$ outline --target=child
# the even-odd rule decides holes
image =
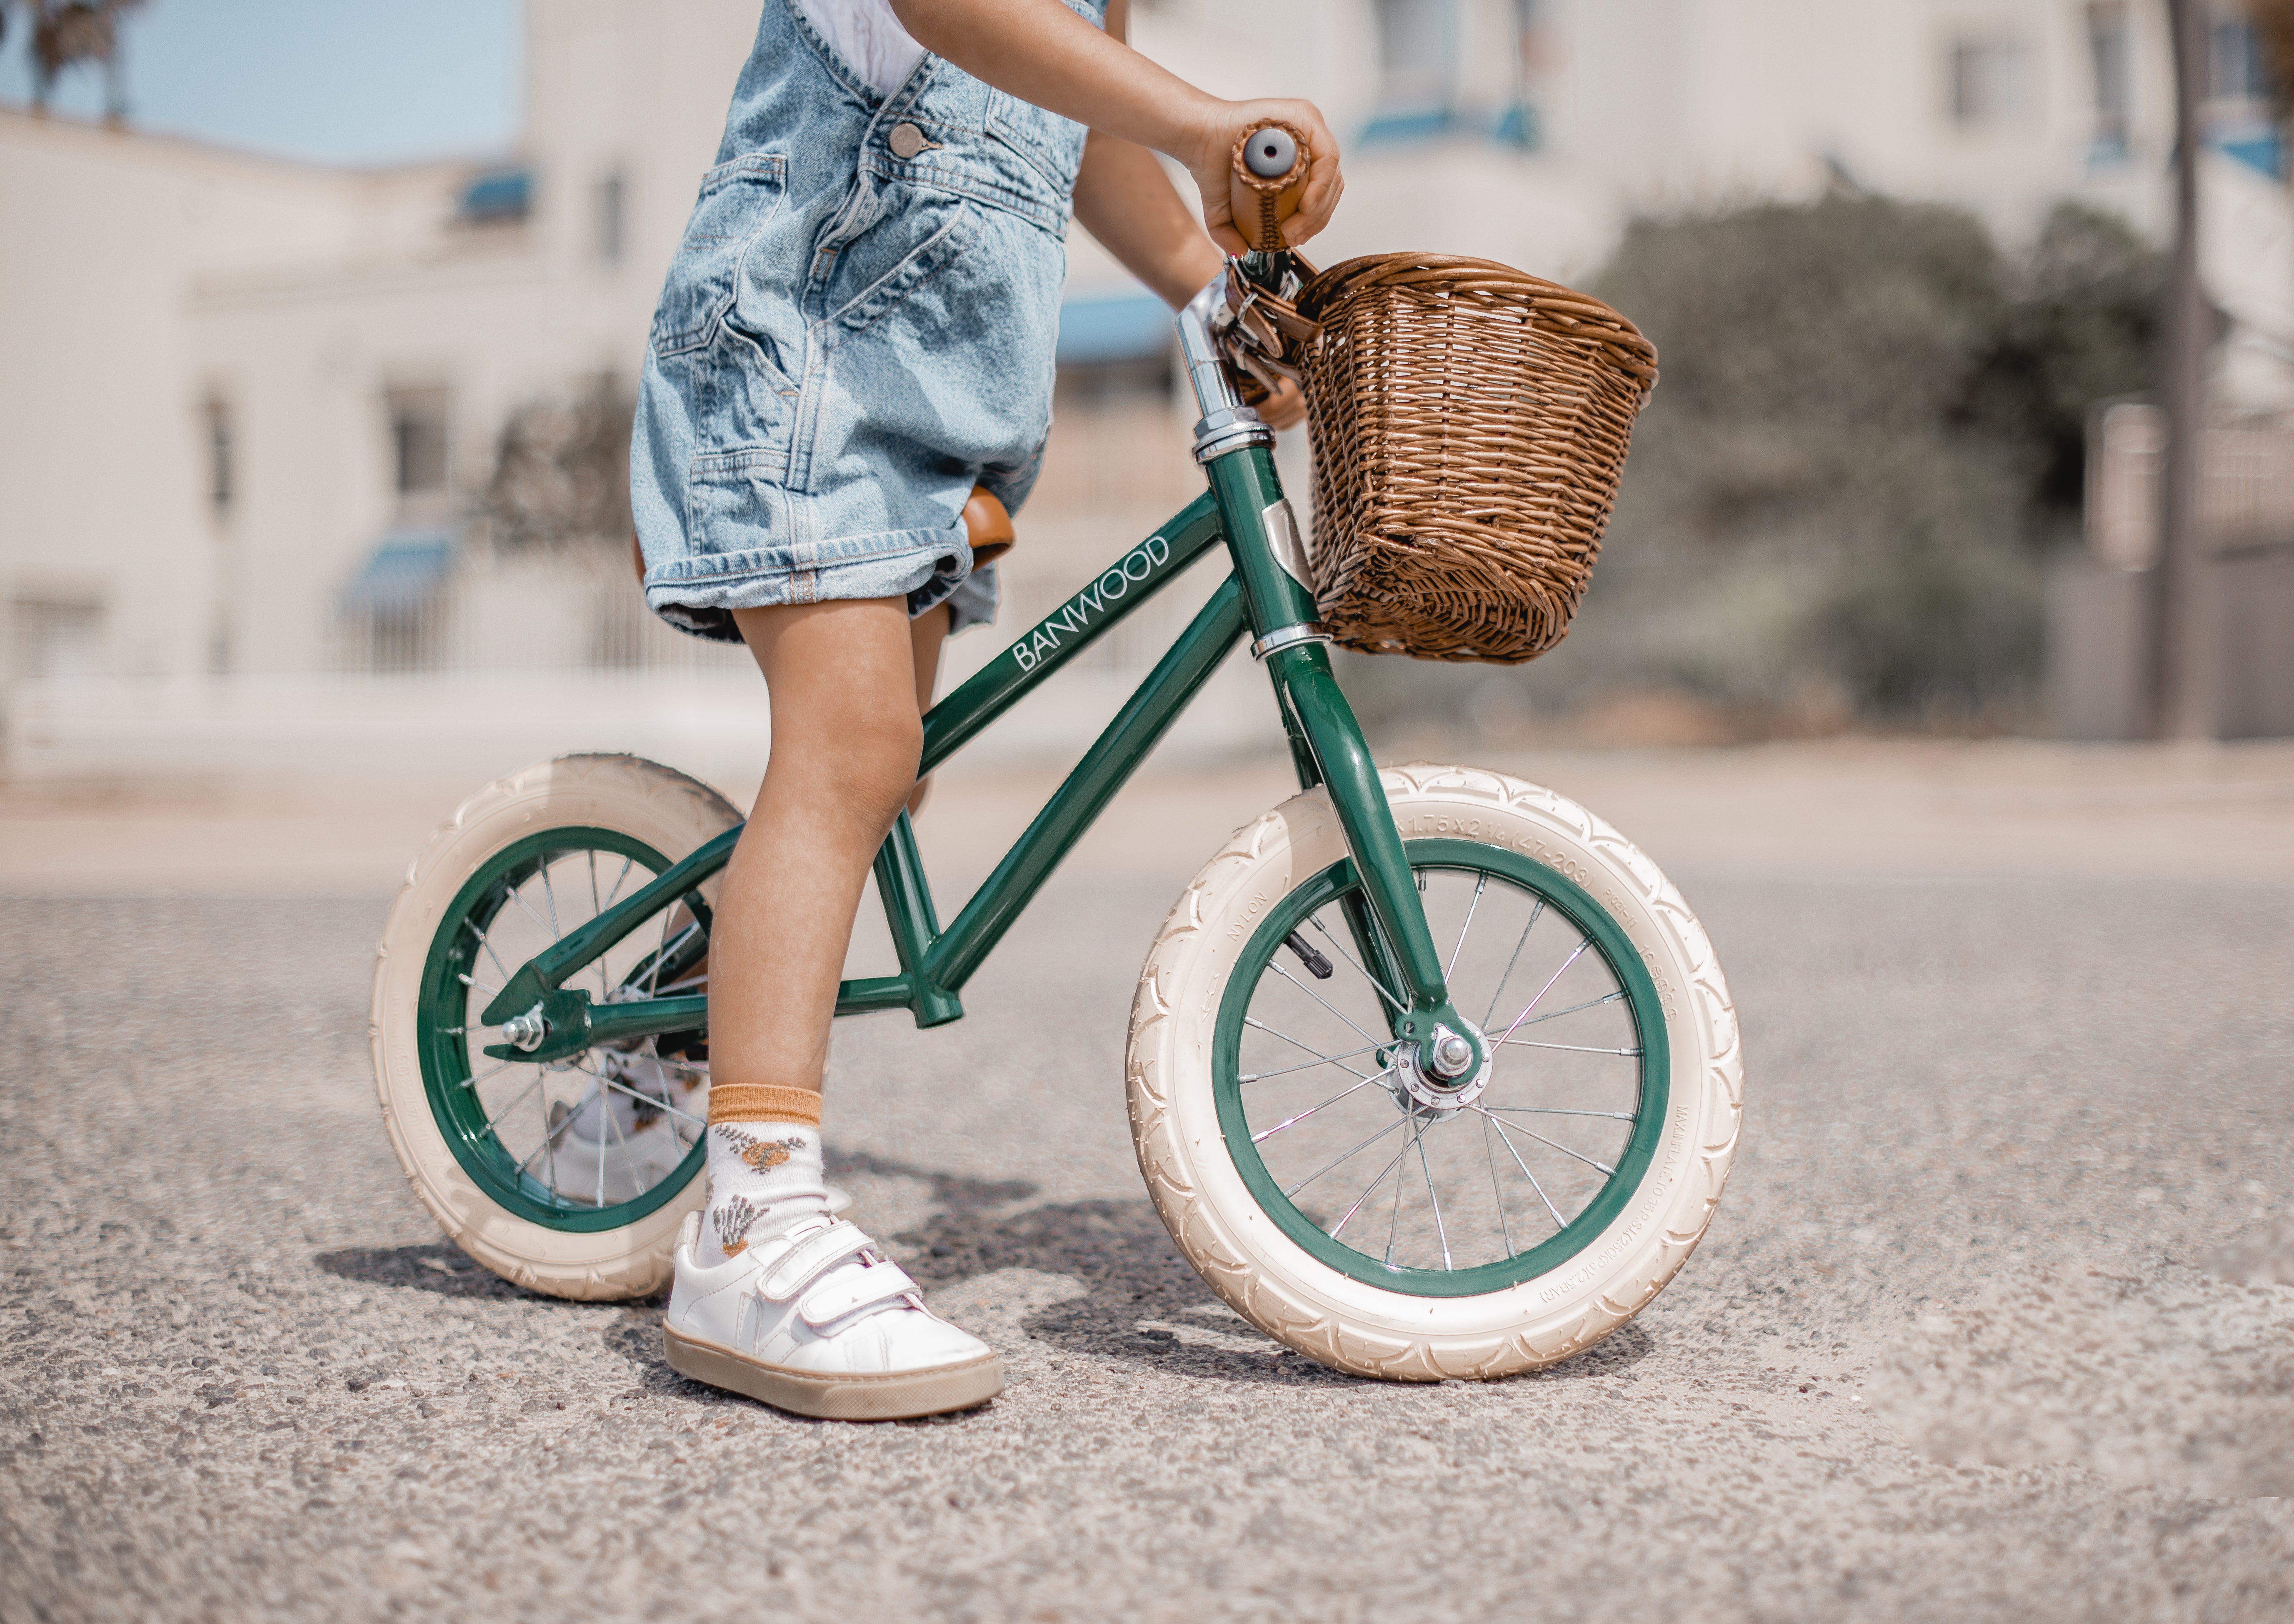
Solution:
[[[917,778],[921,724],[945,636],[993,613],[993,571],[973,573],[962,513],[976,483],[1016,509],[1036,476],[1047,426],[1068,212],[1174,306],[1195,294],[1244,243],[1232,228],[1230,154],[1245,129],[1274,118],[1306,132],[1314,167],[1288,240],[1300,243],[1327,222],[1340,191],[1336,142],[1310,103],[1218,102],[1156,67],[1125,45],[1126,0],[764,0],[760,33],[655,319],[638,415],[631,482],[649,605],[686,630],[747,644],[769,687],[773,734],[766,777],[723,881],[712,938],[707,1209],[680,1237],[664,1336],[680,1373],[805,1414],[890,1419],[972,1407],[1001,1390],[1001,1364],[985,1344],[926,1311],[915,1284],[855,1226],[829,1217],[822,1178],[819,1088],[838,984],[865,875]],[[1173,191],[1150,148],[1184,163],[1201,190],[1205,233]],[[1278,423],[1298,413],[1294,393],[1267,409]]]

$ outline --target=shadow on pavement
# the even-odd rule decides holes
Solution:
[[[374,1286],[424,1291],[448,1297],[509,1301],[557,1301],[517,1287],[491,1271],[451,1244],[443,1242],[388,1247],[347,1248],[316,1255],[313,1260],[317,1267],[338,1277]]]
[[[1352,1384],[1363,1380],[1331,1370],[1277,1344],[1226,1311],[1178,1253],[1151,1203],[1144,1198],[1051,1204],[999,1215],[996,1210],[1026,1199],[1037,1187],[1021,1180],[984,1181],[937,1173],[866,1153],[832,1156],[831,1173],[920,1179],[931,1184],[935,1211],[921,1226],[885,1237],[920,1283],[939,1287],[1012,1269],[1071,1278],[1085,1292],[1029,1313],[1021,1323],[1030,1335],[1064,1351],[1131,1362],[1169,1374],[1225,1381]],[[1648,1353],[1651,1339],[1638,1325],[1629,1325],[1581,1356],[1543,1373],[1544,1380],[1619,1374]]]
[[[1366,1381],[1328,1368],[1272,1341],[1222,1305],[1179,1255],[1149,1201],[1099,1199],[1014,1208],[1040,1188],[1022,1179],[989,1180],[925,1169],[888,1157],[830,1151],[830,1178],[866,1175],[920,1181],[929,1187],[931,1213],[920,1225],[883,1237],[922,1285],[942,1289],[1010,1270],[1074,1280],[1083,1291],[1025,1313],[1019,1324],[1030,1336],[1062,1352],[1127,1363],[1143,1370],[1204,1380],[1289,1385],[1356,1385]],[[345,1279],[458,1298],[559,1303],[498,1277],[449,1243],[346,1249],[316,1255],[317,1266]],[[630,1364],[636,1384],[647,1392],[680,1392],[703,1401],[747,1402],[679,1377],[664,1360],[659,1328],[663,1298],[639,1303],[579,1304],[616,1316],[601,1341]],[[1621,1374],[1652,1350],[1648,1334],[1634,1323],[1581,1355],[1532,1379],[1559,1380]]]

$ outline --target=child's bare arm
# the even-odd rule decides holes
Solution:
[[[1075,215],[1086,230],[1141,281],[1174,307],[1182,305],[1218,272],[1223,257],[1187,208],[1154,155],[1142,146],[1094,130],[1088,138],[1075,191]]]
[[[1342,190],[1338,143],[1313,103],[1293,100],[1226,102],[1203,93],[1133,51],[1122,39],[1124,0],[1110,5],[1110,31],[1094,28],[1057,0],[891,0],[892,9],[917,43],[996,87],[1086,125],[1096,133],[1169,154],[1188,168],[1202,194],[1204,223],[1221,249],[1239,253],[1248,246],[1233,226],[1231,161],[1233,145],[1247,129],[1266,119],[1280,118],[1305,131],[1314,162],[1298,212],[1283,224],[1286,240],[1301,244],[1327,225]]]

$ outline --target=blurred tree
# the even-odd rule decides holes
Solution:
[[[1653,674],[1733,701],[1779,704],[1791,683],[1827,682],[1865,715],[1976,710],[2026,685],[2039,658],[2038,555],[2076,524],[2082,494],[2086,413],[2093,401],[2147,384],[2161,266],[2117,220],[2072,205],[2056,209],[2024,265],[2005,262],[1976,221],[1958,210],[1835,195],[1810,207],[1768,206],[1712,219],[1640,223],[1630,231],[1599,289],[1660,345],[1664,378],[1640,427],[1613,533],[1617,561],[1634,560],[1615,609],[1639,599],[1648,622],[1629,639]],[[1693,602],[1666,604],[1666,582],[1694,583]]]
[[[1357,666],[1373,709],[1390,716],[1462,709],[1517,716],[1631,688],[1685,690],[1734,711],[1755,728],[1825,713],[1952,721],[2012,706],[2028,691],[2039,664],[2042,554],[2076,532],[2083,495],[2086,414],[2093,402],[2151,384],[2163,262],[2116,218],[2072,205],[2057,208],[2020,264],[2003,257],[1976,219],[1960,210],[1839,193],[1818,201],[1634,224],[1596,288],[1659,345],[1663,379],[1640,422],[1603,556],[1576,627],[1560,650],[1514,674],[1454,673],[1386,659]]]
[[[512,412],[498,435],[495,467],[480,505],[496,546],[505,548],[590,544],[624,549],[632,532],[629,491],[629,455],[634,402],[618,378],[606,374],[565,396],[533,400]]]
[[[126,118],[126,93],[118,22],[122,14],[138,8],[143,0],[17,0],[17,7],[31,14],[35,109],[45,110],[56,79],[69,68],[85,62],[100,63],[106,77],[106,120],[116,124]],[[9,4],[0,0],[0,30],[4,30]]]

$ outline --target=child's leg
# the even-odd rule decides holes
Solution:
[[[908,617],[899,598],[736,611],[736,619],[767,681],[771,701],[771,751],[755,808],[729,862],[712,926],[710,1027],[712,1092],[762,1086],[818,1092],[835,998],[862,888],[876,852],[915,784],[922,739]]]
[[[911,621],[910,632],[916,698],[919,713],[929,710],[933,703],[940,665],[951,617],[951,610],[944,604]],[[906,803],[912,816],[919,814],[929,795],[931,781],[928,776],[918,780]]]
[[[875,853],[915,783],[922,737],[906,604],[893,597],[736,612],[736,619],[769,685],[772,741],[763,785],[728,867],[712,922],[709,980],[712,1083],[708,1140],[710,1195],[700,1256],[712,1265],[827,1206],[822,1175],[818,1094],[834,1003],[862,888]]]
[[[915,784],[921,744],[916,656],[902,598],[739,611],[736,617],[770,689],[772,746],[760,796],[727,870],[712,930],[710,1014],[712,1084],[706,1150],[710,1191],[698,1239],[680,1238],[663,1335],[671,1362],[681,1374],[809,1415],[886,1419],[971,1407],[1001,1390],[1001,1363],[987,1345],[929,1312],[915,1281],[853,1224],[829,1217],[822,1173],[819,1089],[834,1001],[860,892],[874,857]]]

